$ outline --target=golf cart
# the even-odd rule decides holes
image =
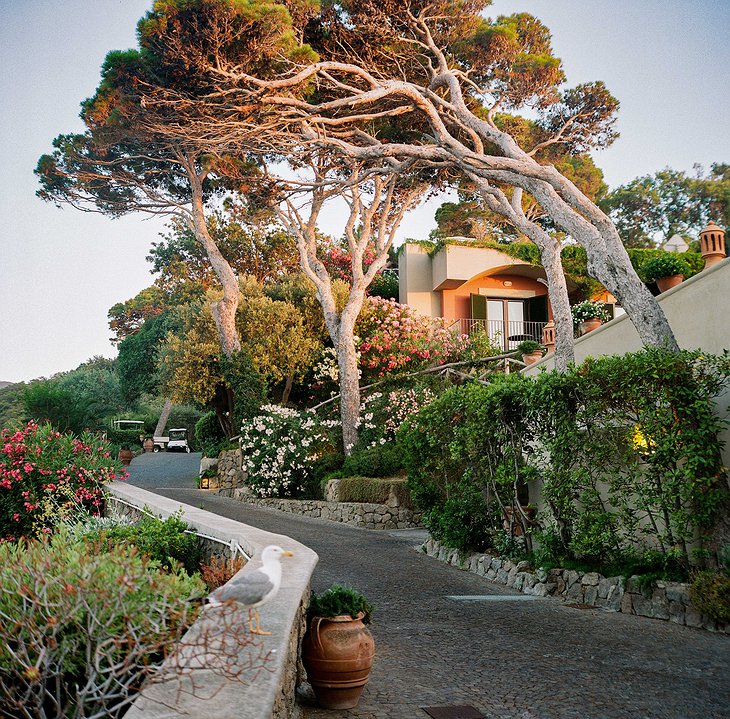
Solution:
[[[163,449],[170,451],[184,451],[188,453],[191,451],[187,439],[187,428],[174,428],[169,430],[167,437],[159,436],[153,437],[154,443],[154,452],[158,452]]]

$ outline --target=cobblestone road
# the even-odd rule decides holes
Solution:
[[[358,709],[338,713],[304,706],[305,719],[344,717],[351,719],[427,719],[422,706],[472,705],[490,719],[712,719],[730,718],[730,638],[660,622],[601,611],[572,609],[553,599],[522,600],[510,590],[413,551],[413,539],[254,508],[191,489],[170,489],[169,485],[158,493],[273,532],[284,533],[313,548],[321,558],[312,583],[320,591],[336,580],[362,590],[377,606],[372,630],[376,641],[376,664]],[[490,602],[466,602],[449,600],[448,595],[491,595]]]

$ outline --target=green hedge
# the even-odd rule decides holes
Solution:
[[[395,494],[401,506],[412,508],[413,506],[406,479],[361,477],[354,476],[340,479],[338,487],[338,497],[341,502],[356,502],[384,504],[388,501],[391,491]]]
[[[511,534],[522,536],[528,551],[533,536],[556,557],[603,566],[651,548],[686,567],[692,562],[690,546],[696,536],[704,540],[712,525],[716,509],[727,496],[717,434],[722,425],[713,412],[713,400],[730,377],[730,355],[712,356],[697,351],[675,354],[654,348],[631,354],[591,359],[565,373],[545,372],[533,379],[517,374],[501,377],[488,386],[472,385],[454,388],[422,410],[400,429],[398,441],[404,456],[412,495],[434,537],[461,549],[482,549],[503,532],[506,521]],[[537,518],[519,510],[527,504],[527,486],[538,489],[545,507]],[[512,516],[503,509],[513,507]]]

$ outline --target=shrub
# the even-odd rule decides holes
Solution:
[[[302,412],[274,405],[267,405],[261,408],[264,412],[241,426],[240,442],[243,458],[243,468],[248,474],[248,484],[257,496],[268,497],[293,497],[302,496],[313,479],[313,468],[324,456],[338,453],[337,439],[333,437],[332,430],[339,425],[336,420],[321,420],[310,409]]]
[[[502,507],[524,505],[526,483],[534,482],[546,505],[535,526],[523,519],[521,529],[530,550],[530,533],[553,538],[552,556],[605,565],[654,545],[665,558],[679,557],[685,572],[690,564],[689,546],[696,534],[706,541],[718,508],[728,497],[717,434],[722,425],[713,412],[713,401],[730,378],[730,355],[712,356],[698,351],[675,353],[653,348],[621,356],[591,359],[565,373],[545,372],[532,380],[519,374],[494,379],[490,385],[453,388],[411,418],[398,433],[414,501],[424,514],[426,526],[459,548],[486,539],[465,530],[483,526],[484,535],[502,526]]]
[[[534,340],[525,340],[518,345],[515,349],[515,352],[521,355],[524,354],[530,354],[534,352],[541,351],[543,350],[543,346],[538,342]]]
[[[102,498],[102,488],[105,483],[116,478],[120,468],[119,462],[112,458],[108,442],[90,433],[84,433],[80,438],[58,432],[49,425],[38,425],[32,422],[18,431],[3,430],[0,439],[0,536],[8,540],[48,533],[59,522],[80,514],[99,514]]]
[[[266,402],[267,392],[266,383],[261,375],[254,365],[250,354],[246,350],[242,350],[229,357],[223,354],[219,358],[219,364],[222,376],[226,384],[233,392],[234,400],[234,414],[232,426],[235,428],[240,427],[243,422],[249,420],[258,414],[261,408]]]
[[[665,252],[646,261],[640,268],[643,275],[648,282],[652,282],[658,279],[675,275],[681,275],[688,277],[691,273],[691,269],[688,263],[677,254]]]
[[[354,476],[341,478],[338,485],[338,496],[340,502],[356,502],[382,504],[387,503],[391,493],[395,494],[401,506],[413,507],[408,489],[406,479],[387,478],[389,479]]]
[[[216,414],[213,410],[202,416],[195,424],[195,435],[197,443],[205,457],[217,457],[221,450],[221,446],[227,441]]]
[[[127,546],[112,547],[104,554],[71,538],[67,532],[60,532],[47,540],[0,545],[0,685],[0,713],[12,716],[120,716],[146,678],[150,677],[197,615],[197,608],[190,600],[201,596],[204,588],[199,578],[160,571],[156,563]]]
[[[384,447],[394,440],[398,430],[405,420],[434,399],[436,395],[429,387],[416,385],[409,388],[399,388],[388,391],[379,391],[366,396],[362,401],[359,422],[359,439],[357,449]]]
[[[730,577],[726,573],[710,570],[696,572],[690,587],[690,595],[693,605],[702,613],[719,621],[730,622]]]
[[[363,623],[367,624],[371,623],[374,608],[362,594],[351,588],[334,584],[319,596],[312,591],[309,610],[310,618],[315,616],[328,618],[343,615],[349,615],[355,619],[361,612],[363,616]]]
[[[400,452],[394,443],[365,448],[353,451],[351,455],[345,457],[341,472],[342,476],[389,477],[399,474],[403,469],[403,460]]]
[[[124,544],[136,547],[139,551],[165,568],[174,569],[174,563],[179,563],[190,576],[198,572],[202,557],[202,547],[199,539],[195,534],[185,533],[188,528],[179,515],[173,515],[164,520],[155,517],[145,516],[136,524],[117,524],[110,527],[100,527],[96,532],[87,534],[86,540],[97,545],[103,550],[108,550],[117,545]]]
[[[360,341],[358,348],[361,356],[360,367],[365,378],[378,378],[390,374],[415,371],[431,364],[439,364],[456,358],[469,346],[468,336],[454,334],[444,326],[443,322],[419,314],[407,305],[400,304],[394,300],[387,300],[377,297],[369,297],[359,317],[356,328]]]
[[[213,591],[226,583],[245,566],[246,560],[241,557],[226,557],[219,555],[213,555],[208,562],[201,564],[200,569],[200,574],[209,592]]]

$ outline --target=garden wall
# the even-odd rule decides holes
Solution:
[[[253,505],[306,516],[349,524],[363,528],[384,530],[412,528],[421,526],[421,515],[408,508],[393,503],[383,504],[351,502],[333,502],[318,500],[301,500],[266,498],[261,498],[251,495],[247,488],[229,489],[221,488],[217,493]]]
[[[583,573],[572,570],[557,569],[533,571],[527,561],[514,563],[508,559],[477,553],[467,554],[442,545],[434,539],[430,539],[421,546],[421,552],[452,565],[479,575],[490,581],[508,586],[525,594],[541,597],[552,596],[573,603],[656,619],[666,620],[685,626],[730,634],[730,623],[723,623],[702,614],[691,605],[688,584],[656,580],[650,591],[642,591],[638,578],[608,577],[593,572]]]
[[[126,714],[125,719],[159,719],[183,715],[208,719],[229,719],[234,712],[237,719],[284,719],[291,716],[295,708],[295,690],[297,682],[299,648],[304,631],[311,576],[318,559],[311,549],[283,535],[273,534],[160,496],[120,482],[110,484],[109,512],[129,514],[144,508],[165,518],[182,509],[182,518],[192,528],[204,535],[229,543],[235,541],[252,559],[240,572],[247,573],[260,566],[259,556],[262,549],[269,544],[276,544],[294,553],[294,557],[285,561],[281,588],[275,597],[261,609],[262,625],[273,630],[273,634],[256,640],[267,657],[266,668],[222,681],[205,665],[205,646],[191,658],[181,657],[180,661],[186,668],[185,673],[150,687],[134,704]],[[212,620],[203,615],[185,636],[184,642],[194,647],[194,638],[209,631]],[[190,691],[191,687],[213,687],[210,692]],[[250,645],[243,650],[252,651]]]

